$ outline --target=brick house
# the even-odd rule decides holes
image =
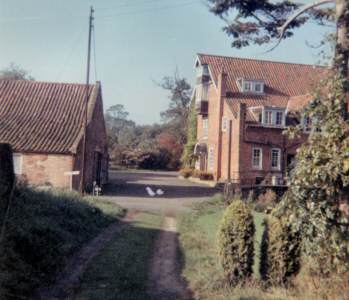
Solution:
[[[0,81],[0,142],[11,143],[13,150],[14,165],[16,175],[25,179],[32,185],[48,185],[61,188],[79,189],[82,164],[82,153],[84,114],[84,104],[86,100],[86,86],[82,84],[48,83],[31,81]],[[86,145],[85,188],[90,191],[94,181],[101,185],[107,181],[108,171],[108,159],[106,129],[104,119],[101,86],[99,82],[89,86],[88,119]],[[68,175],[73,171],[79,171],[77,176]]]
[[[302,115],[302,111],[311,99],[310,93],[315,85],[327,70],[323,67],[308,65],[277,62],[198,54],[195,65],[196,71],[196,85],[194,95],[196,103],[198,126],[198,140],[194,151],[197,156],[196,169],[212,173],[216,181],[222,181],[230,180],[241,186],[268,185],[285,186],[285,176],[291,168],[296,151],[300,144],[305,141],[309,127],[309,120]],[[296,123],[303,123],[304,133],[298,140],[288,140],[283,133],[286,126]]]

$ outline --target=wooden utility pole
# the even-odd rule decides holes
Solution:
[[[85,99],[84,111],[83,130],[83,137],[82,152],[81,169],[81,173],[79,191],[83,194],[85,191],[86,164],[86,143],[88,111],[88,104],[90,96],[89,88],[90,78],[90,73],[91,51],[91,39],[93,27],[94,14],[94,10],[92,6],[91,7],[90,11],[89,24],[88,47],[87,60],[87,72],[86,76]]]

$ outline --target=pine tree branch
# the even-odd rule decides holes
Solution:
[[[283,26],[282,26],[278,29],[280,37],[279,38],[275,46],[271,49],[266,52],[269,52],[275,49],[281,42],[284,36],[287,29],[292,22],[298,17],[307,11],[318,6],[330,3],[335,3],[335,0],[320,0],[306,5],[301,8],[288,18],[288,19],[284,24]]]

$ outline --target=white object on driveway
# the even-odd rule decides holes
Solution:
[[[153,190],[149,187],[146,187],[146,190],[149,196],[154,197],[156,195]]]
[[[160,196],[164,195],[164,191],[160,189],[157,189],[156,194]]]

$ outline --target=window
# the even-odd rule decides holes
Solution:
[[[262,149],[260,148],[253,148],[252,151],[252,167],[255,169],[262,169]]]
[[[282,125],[283,123],[283,112],[277,111],[276,114],[275,124],[278,125]]]
[[[209,86],[206,84],[200,84],[196,86],[196,93],[195,97],[197,102],[204,101],[208,101],[208,92]]]
[[[311,121],[310,117],[306,116],[304,116],[303,119],[303,129],[305,132],[309,132],[311,129]]]
[[[208,118],[204,118],[203,121],[203,135],[204,137],[208,137]]]
[[[223,117],[222,120],[222,131],[225,132],[226,132],[229,126],[228,118],[227,117]]]
[[[262,91],[262,84],[260,83],[255,83],[254,87],[254,91],[258,93],[261,93]]]
[[[22,173],[22,155],[17,153],[14,153],[13,156],[14,172],[17,175],[21,175]]]
[[[264,124],[269,125],[281,126],[284,125],[284,112],[279,110],[271,109],[270,108],[264,111]]]
[[[244,91],[247,92],[251,91],[252,89],[252,83],[249,81],[244,81]]]
[[[196,73],[197,77],[209,76],[209,72],[208,65],[206,64],[202,64],[204,65],[197,65]]]
[[[268,125],[271,125],[272,123],[272,111],[265,111],[265,118],[264,123]]]
[[[246,92],[263,93],[264,91],[264,82],[255,80],[249,80],[241,78],[238,78],[236,82],[239,87],[241,92]]]
[[[214,148],[212,147],[209,148],[208,157],[208,169],[209,171],[213,171],[214,169]]]
[[[281,160],[281,150],[277,148],[273,148],[271,151],[271,168],[274,169],[280,170]]]

